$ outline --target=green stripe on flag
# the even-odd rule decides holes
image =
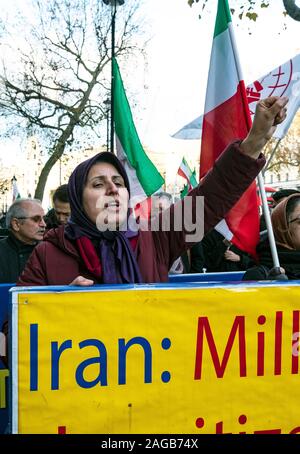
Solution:
[[[164,180],[144,151],[136,130],[122,80],[116,59],[113,59],[113,79],[114,101],[114,109],[115,131],[118,138],[122,146],[124,152],[129,162],[136,172],[137,177],[147,196],[151,195],[156,191],[164,184]]]
[[[192,173],[190,181],[193,188],[195,188],[198,184],[196,177],[196,170],[194,169]]]
[[[231,22],[231,15],[229,7],[228,2],[227,0],[218,0],[218,7],[216,20],[214,32],[214,38],[218,35],[225,31],[228,27],[228,23]]]
[[[190,184],[191,184],[192,188],[195,188],[198,184],[196,177],[196,173],[195,169],[192,171],[189,166],[185,158],[186,157],[183,157],[182,161],[184,168],[185,166],[186,171],[186,175],[189,180]]]
[[[187,183],[181,191],[180,194],[180,198],[183,199],[187,194],[188,196],[188,186]]]

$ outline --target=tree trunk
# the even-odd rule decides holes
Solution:
[[[91,92],[95,85],[98,77],[103,67],[100,62],[97,66],[94,72],[91,80],[86,91],[83,96],[80,105],[77,110],[76,114],[73,115],[70,119],[70,121],[67,127],[62,133],[60,137],[57,142],[53,152],[42,170],[37,186],[35,193],[35,198],[42,200],[43,198],[45,186],[50,172],[55,163],[60,159],[64,152],[67,140],[69,139],[72,134],[75,127],[79,122],[80,117],[90,97]]]
[[[65,144],[61,144],[61,145],[58,144],[55,150],[50,157],[44,166],[41,172],[35,192],[34,197],[42,201],[43,200],[44,192],[48,177],[51,170],[55,164],[60,158],[63,154],[65,148]]]
[[[71,135],[76,125],[78,120],[71,118],[70,122],[66,129],[62,133],[55,146],[54,150],[43,168],[40,175],[38,183],[36,188],[34,197],[38,199],[43,200],[44,192],[48,176],[55,163],[60,159],[64,152],[67,141]]]

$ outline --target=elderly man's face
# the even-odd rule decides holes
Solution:
[[[18,239],[24,243],[29,244],[33,244],[37,242],[42,240],[45,230],[46,224],[44,220],[44,211],[41,205],[33,201],[28,201],[21,204],[24,211],[24,215],[17,218],[13,218],[11,222],[11,228],[13,233]]]
[[[86,214],[91,221],[96,224],[100,230],[114,230],[123,224],[127,218],[129,195],[123,179],[115,167],[109,163],[99,162],[90,169],[85,187],[83,191],[83,207]]]

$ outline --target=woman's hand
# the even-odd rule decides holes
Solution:
[[[273,96],[257,102],[257,104],[252,126],[245,140],[241,143],[241,147],[244,153],[257,160],[262,149],[272,136],[275,130],[277,125],[281,123],[286,117],[286,105],[288,102],[288,97],[279,97]]]
[[[224,254],[225,259],[233,262],[239,262],[240,260],[240,256],[232,251],[231,250],[227,250]]]
[[[68,285],[73,286],[90,286],[94,285],[94,281],[83,277],[84,276],[78,276]]]

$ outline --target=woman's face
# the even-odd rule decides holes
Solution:
[[[300,204],[298,204],[294,209],[289,218],[288,222],[290,234],[293,241],[293,245],[296,250],[300,250]]]
[[[86,214],[91,221],[95,223],[100,231],[109,230],[115,230],[125,222],[127,218],[129,194],[122,177],[114,166],[108,163],[100,162],[92,166],[88,174],[87,181],[83,191],[83,207]]]

